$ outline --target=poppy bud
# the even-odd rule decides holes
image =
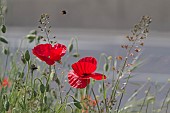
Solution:
[[[8,44],[8,42],[5,38],[4,36],[0,36],[0,42],[2,42],[6,44]]]
[[[10,106],[8,99],[6,102],[5,100],[4,107],[7,112],[9,110],[9,106]]]
[[[69,54],[71,52],[73,48],[73,44],[71,42],[68,47]]]
[[[2,25],[1,29],[2,33],[6,33],[6,26],[4,25]]]
[[[109,69],[109,64],[107,63],[105,63],[103,69],[104,67],[104,71],[107,72]]]
[[[40,90],[42,94],[43,93],[45,92],[45,87],[42,83],[40,86]]]
[[[10,53],[8,48],[3,48],[3,51],[2,51],[5,55],[9,55],[9,53]]]
[[[28,49],[25,53],[25,60],[28,62],[30,59],[30,55]]]

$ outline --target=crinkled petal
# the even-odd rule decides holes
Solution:
[[[33,54],[38,57],[41,56],[48,57],[50,55],[50,51],[49,51],[52,47],[52,45],[50,44],[40,44],[38,45],[32,49]]]
[[[96,80],[101,80],[106,79],[106,76],[102,74],[98,73],[92,73],[94,74],[90,74],[82,77],[84,79],[92,78]]]
[[[45,57],[44,60],[48,65],[52,65],[56,62],[55,61],[50,59],[50,58]]]
[[[83,74],[90,74],[94,72],[96,70],[97,66],[97,62],[95,58],[93,57],[87,57],[80,59],[80,60],[72,65],[73,70],[79,75],[77,76],[83,76]]]
[[[50,59],[54,61],[58,61],[61,60],[61,55],[60,55],[62,51],[61,49],[54,50],[54,49],[50,51]]]
[[[85,57],[79,60],[78,62],[86,62],[91,63],[95,65],[97,65],[97,61],[94,57],[88,56],[90,57]]]
[[[32,53],[36,56],[41,60],[44,61],[49,65],[53,65],[55,62],[56,61],[60,61],[62,56],[66,53],[66,46],[61,44],[58,44],[54,45],[54,46],[53,48],[51,44],[40,44],[38,45],[32,49]]]
[[[57,49],[60,53],[59,54],[61,57],[65,55],[67,49],[65,45],[58,43],[56,45],[55,44],[53,48],[56,50]]]
[[[90,83],[90,79],[82,79],[79,75],[78,77],[77,72],[76,74],[74,70],[71,70],[68,74],[68,80],[70,85],[75,88],[80,88],[80,89],[84,88]]]

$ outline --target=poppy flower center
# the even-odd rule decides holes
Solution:
[[[90,74],[85,73],[82,75],[86,76]]]

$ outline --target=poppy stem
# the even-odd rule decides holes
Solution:
[[[128,82],[131,76],[129,75],[127,79],[124,87],[123,88],[123,89],[119,102],[117,110],[117,113],[119,112],[119,109],[124,95],[126,88]]]
[[[151,85],[148,89],[144,98],[144,100],[141,106],[140,111],[139,113],[141,113],[142,109],[144,106],[146,100],[150,91],[151,87]]]
[[[7,67],[9,55],[8,53],[7,55],[5,63],[5,66],[4,73],[2,78],[4,79]]]
[[[98,112],[99,113],[101,113],[99,105],[95,94],[93,88],[91,88],[93,95],[97,104]]]
[[[25,88],[24,101],[24,107],[26,107],[26,102],[27,90],[27,83],[28,85],[27,81],[28,83],[28,78],[30,70],[30,64],[31,63],[27,62],[28,67],[27,72],[25,83]]]
[[[46,87],[46,92],[47,90],[48,85],[49,87],[49,83],[51,71],[51,64],[49,67],[49,74],[47,78]]]

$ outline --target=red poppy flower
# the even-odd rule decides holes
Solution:
[[[57,44],[53,46],[50,44],[40,44],[33,48],[32,50],[33,54],[39,58],[40,60],[45,61],[48,65],[52,65],[56,62],[54,61],[60,61],[62,56],[64,56],[66,52],[66,46],[58,43],[59,44]]]
[[[90,78],[92,78],[96,80],[101,80],[106,79],[106,76],[102,74],[98,73],[94,73],[97,67],[97,62],[95,58],[93,57],[86,57],[79,60],[79,61],[73,64],[72,65],[73,70],[71,70],[68,74],[68,80],[70,85],[75,88],[85,88],[90,82]]]

